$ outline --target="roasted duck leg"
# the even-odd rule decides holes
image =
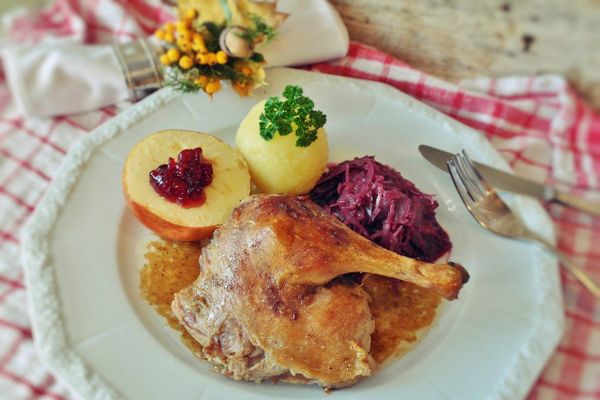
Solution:
[[[256,220],[256,229],[267,229],[272,237],[268,242],[261,242],[269,245],[271,257],[276,258],[277,262],[273,264],[272,273],[278,283],[316,285],[323,285],[340,275],[356,272],[370,273],[406,281],[434,291],[449,300],[456,298],[462,286],[469,279],[465,269],[457,263],[441,264],[432,264],[399,255],[383,248],[356,233],[309,201],[298,198],[284,200],[274,198],[261,202],[258,208],[249,203],[237,211],[249,214],[243,217]],[[277,246],[272,246],[273,241],[277,242]]]
[[[368,296],[353,280],[339,276],[353,272],[366,272],[397,278],[434,290],[449,299],[455,298],[468,276],[465,269],[456,264],[430,264],[399,256],[376,245],[352,231],[307,198],[258,195],[250,198],[235,209],[231,218],[216,231],[212,241],[204,250],[200,259],[201,273],[196,282],[176,295],[172,307],[174,314],[203,348],[202,356],[215,364],[220,372],[233,378],[258,381],[268,378],[294,382],[317,383],[325,387],[339,387],[349,385],[372,373],[373,361],[369,353],[374,323],[369,309]]]

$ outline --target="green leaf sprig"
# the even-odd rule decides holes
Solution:
[[[287,85],[283,92],[283,99],[279,97],[271,97],[266,101],[264,109],[259,118],[260,136],[269,142],[277,133],[282,136],[286,136],[293,132],[295,127],[296,142],[296,146],[301,147],[307,147],[317,139],[317,132],[319,128],[323,127],[326,122],[326,115],[322,112],[318,110],[314,110],[314,103],[309,97],[304,96],[302,87],[294,85]]]
[[[273,40],[277,35],[277,30],[270,26],[259,16],[255,14],[247,14],[246,16],[251,20],[253,26],[249,27],[246,27],[245,33],[241,37],[245,40],[250,43],[254,43],[258,41],[263,41],[263,44],[267,44]]]

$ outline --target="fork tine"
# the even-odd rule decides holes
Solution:
[[[480,183],[478,178],[474,173],[471,167],[464,158],[461,153],[457,153],[454,157],[457,167],[459,173],[466,188],[472,195],[475,201],[482,199],[486,194],[485,190]]]
[[[524,239],[536,242],[546,248],[550,253],[555,255],[573,276],[581,282],[594,296],[600,300],[600,286],[568,257],[554,246],[535,233],[530,231],[497,193],[495,189],[488,184],[464,152],[457,154],[447,161],[447,167],[455,187],[469,212],[480,225],[490,231],[502,236],[515,239]],[[479,198],[474,197],[474,192],[483,192]]]
[[[485,228],[489,229],[485,221],[481,216],[476,201],[468,191],[457,168],[456,161],[454,157],[446,162],[448,170],[455,187],[457,190],[461,199],[469,212],[478,223]]]
[[[467,189],[457,168],[456,162],[453,157],[452,159],[448,160],[446,164],[451,177],[454,184],[462,200],[466,207],[470,210],[472,209],[476,201]]]
[[[462,154],[466,162],[467,163],[477,179],[477,180],[482,188],[483,191],[486,192],[493,190],[493,188],[488,182],[482,175],[478,169],[476,167],[464,149],[463,148],[462,153]]]
[[[475,184],[469,176],[464,165],[460,158],[459,153],[452,156],[454,168],[457,176],[460,180],[463,186],[470,197],[475,203],[482,199],[484,195],[481,191],[477,189]]]

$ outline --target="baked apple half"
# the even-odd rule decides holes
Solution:
[[[122,179],[124,194],[127,202],[134,215],[148,228],[164,238],[179,241],[197,241],[210,236],[216,228],[226,220],[237,205],[250,194],[251,180],[247,163],[238,151],[219,139],[206,133],[183,130],[163,130],[150,135],[138,143],[131,151],[125,163]]]

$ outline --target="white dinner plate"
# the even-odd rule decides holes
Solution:
[[[261,399],[274,398],[301,399],[515,399],[524,397],[558,342],[563,328],[562,302],[556,262],[531,245],[498,237],[482,229],[466,211],[447,174],[435,168],[419,156],[417,146],[423,143],[454,151],[464,147],[475,159],[508,170],[506,163],[483,136],[384,84],[288,69],[276,69],[268,71],[269,86],[250,98],[240,98],[230,90],[221,91],[211,100],[205,95],[183,95],[164,89],[123,112],[75,144],[27,227],[23,241],[23,255],[36,344],[43,361],[79,396],[86,399]],[[127,210],[121,189],[121,173],[128,151],[143,137],[159,129],[178,128],[210,132],[232,144],[238,124],[257,100],[281,93],[286,84],[300,84],[326,115],[332,162],[369,154],[397,169],[423,191],[435,194],[439,204],[438,219],[453,241],[452,260],[462,263],[472,276],[457,301],[447,302],[431,330],[414,350],[353,387],[327,394],[316,386],[237,382],[211,372],[208,363],[195,358],[139,295],[139,275],[146,243],[154,237]],[[535,231],[552,241],[552,223],[540,204],[529,199],[515,196],[507,199]]]

